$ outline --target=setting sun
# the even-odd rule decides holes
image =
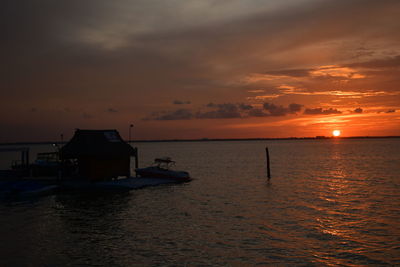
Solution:
[[[333,136],[337,137],[341,135],[341,131],[339,130],[335,130],[332,132]]]

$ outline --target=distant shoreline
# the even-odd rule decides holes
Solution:
[[[319,140],[342,139],[371,139],[394,138],[400,138],[400,136],[362,136],[340,137],[333,137],[318,136],[314,137],[298,137],[276,138],[220,138],[222,139],[216,138],[188,139],[168,139],[162,140],[164,139],[156,140],[131,140],[131,143],[146,143],[167,142],[207,142],[230,141],[269,141],[292,140]],[[0,143],[0,146],[19,145],[34,145],[57,144],[65,144],[68,142],[50,141],[45,141],[41,142],[12,142]]]

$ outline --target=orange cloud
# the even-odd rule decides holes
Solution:
[[[348,79],[361,79],[366,77],[366,76],[360,73],[359,73],[354,69],[347,67],[342,67],[334,65],[330,65],[326,66],[321,66],[316,69],[310,71],[310,75],[313,77],[320,77],[318,76],[327,77],[343,78]]]

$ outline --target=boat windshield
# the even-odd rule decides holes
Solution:
[[[57,152],[50,152],[48,153],[38,153],[37,156],[37,161],[44,161],[48,162],[59,161],[59,156]]]
[[[168,169],[172,166],[175,165],[175,161],[172,161],[171,158],[167,157],[163,158],[156,158],[154,161],[154,165],[155,165],[160,168],[164,169]]]

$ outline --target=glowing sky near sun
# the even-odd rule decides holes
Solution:
[[[88,129],[117,128],[126,138],[130,124],[134,124],[133,135],[135,139],[224,138],[331,136],[334,129],[342,129],[342,136],[369,135],[400,135],[400,22],[398,18],[399,0],[269,0],[227,1],[199,0],[173,1],[124,0],[52,1],[18,1],[6,0],[0,12],[4,23],[1,35],[0,94],[0,142],[57,140],[62,132],[68,139],[76,128]]]

